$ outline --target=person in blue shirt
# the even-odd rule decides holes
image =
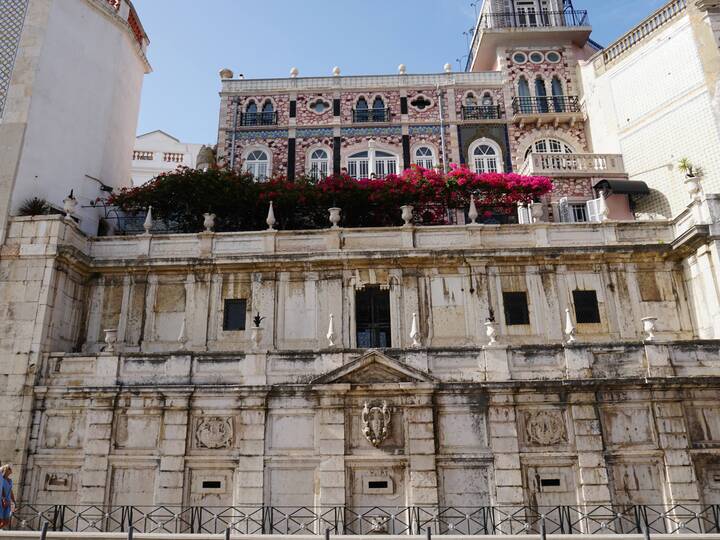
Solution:
[[[15,511],[15,500],[13,490],[13,482],[11,478],[12,473],[12,469],[10,465],[7,464],[0,467],[0,529],[4,529],[10,525],[12,513]]]

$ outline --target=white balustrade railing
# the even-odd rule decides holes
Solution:
[[[547,176],[622,176],[626,174],[622,155],[616,154],[578,154],[556,153],[530,153],[527,158],[521,170],[521,174]]]
[[[680,14],[686,10],[687,4],[687,0],[672,0],[643,21],[630,31],[597,54],[602,56],[606,65],[612,62],[640,42]]]

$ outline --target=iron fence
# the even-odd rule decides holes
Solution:
[[[554,11],[531,9],[521,9],[514,12],[510,12],[488,13],[481,16],[480,27],[484,29],[501,28],[532,28],[555,27],[586,27],[590,25],[587,10],[576,10]]]
[[[329,529],[333,534],[350,535],[377,534],[406,535],[419,534],[430,529],[434,534],[473,535],[576,534],[629,534],[720,533],[720,505],[628,506],[606,506],[504,507],[500,506],[462,507],[413,506],[409,507],[277,507],[271,506],[255,507],[233,506],[229,507],[127,506],[20,505],[12,519],[10,529],[37,531],[47,522],[51,531],[72,532],[126,532],[132,527],[136,532],[172,534],[219,534],[229,530],[235,534],[320,534]]]
[[[391,118],[391,112],[389,108],[371,108],[369,109],[353,109],[352,114],[352,121],[356,123],[389,122]]]
[[[240,118],[240,125],[245,127],[250,126],[259,126],[278,125],[278,115],[277,111],[264,111],[262,112],[251,112],[241,113]]]
[[[576,113],[581,112],[581,106],[578,96],[550,96],[546,97],[514,97],[512,103],[513,115],[528,114],[570,113]]]
[[[501,109],[499,105],[485,105],[481,106],[462,106],[462,116],[463,120],[476,120],[499,119],[501,118]]]

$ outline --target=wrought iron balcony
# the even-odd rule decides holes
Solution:
[[[501,107],[498,105],[493,105],[489,106],[462,106],[462,120],[484,120],[501,119]]]
[[[581,108],[578,96],[553,96],[551,97],[517,97],[513,98],[512,105],[514,115],[521,115],[525,114],[529,115],[563,113],[577,113],[581,112]]]
[[[391,118],[391,113],[389,108],[373,108],[371,109],[353,109],[352,113],[353,115],[353,123],[364,123],[385,122],[389,122]]]
[[[588,15],[586,10],[551,11],[529,9],[530,10],[519,10],[515,12],[511,12],[489,13],[482,15],[480,22],[480,28],[484,29],[501,28],[541,28],[564,27],[585,27],[590,26]]]
[[[240,120],[240,126],[263,126],[278,125],[278,114],[275,110],[270,112],[241,113]]]

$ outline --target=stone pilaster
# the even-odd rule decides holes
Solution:
[[[488,412],[489,442],[494,455],[494,471],[496,490],[494,505],[502,506],[521,506],[524,500],[518,438],[516,414],[513,396],[508,394],[490,393],[490,402]]]
[[[162,437],[159,444],[160,454],[160,466],[155,496],[155,504],[172,505],[181,505],[183,501],[183,489],[185,473],[185,462],[190,400],[189,393],[166,394],[163,418]]]
[[[109,457],[111,445],[112,426],[116,393],[98,393],[92,396],[86,415],[85,441],[83,446],[84,452],[84,461],[80,473],[80,491],[78,502],[82,505],[100,505],[104,504],[109,471],[110,470]]]
[[[657,428],[660,446],[664,453],[665,476],[667,480],[667,488],[668,502],[673,505],[696,505],[700,503],[700,497],[695,473],[689,451],[690,446],[688,431],[681,402],[677,401],[657,401],[654,405],[655,420]]]
[[[320,397],[319,424],[319,451],[320,455],[319,474],[320,489],[318,504],[322,506],[343,506],[345,502],[345,428],[344,393],[349,389],[349,385],[333,385],[332,394],[325,394]]]
[[[250,395],[243,398],[243,407],[239,414],[237,425],[239,434],[236,438],[240,455],[237,470],[234,497],[235,505],[242,506],[258,507],[264,504],[264,465],[266,406],[266,393]]]
[[[576,394],[571,397],[570,413],[574,431],[578,458],[578,478],[581,504],[591,507],[603,505],[610,505],[611,501],[607,469],[603,452],[603,441],[600,420],[595,404],[595,394]]]
[[[438,505],[438,482],[435,458],[435,449],[434,422],[431,390],[426,389],[424,394],[416,395],[416,402],[420,405],[407,408],[405,412],[405,421],[407,425],[407,446],[410,462],[410,494],[409,505]],[[416,392],[423,392],[422,385],[417,385]]]

